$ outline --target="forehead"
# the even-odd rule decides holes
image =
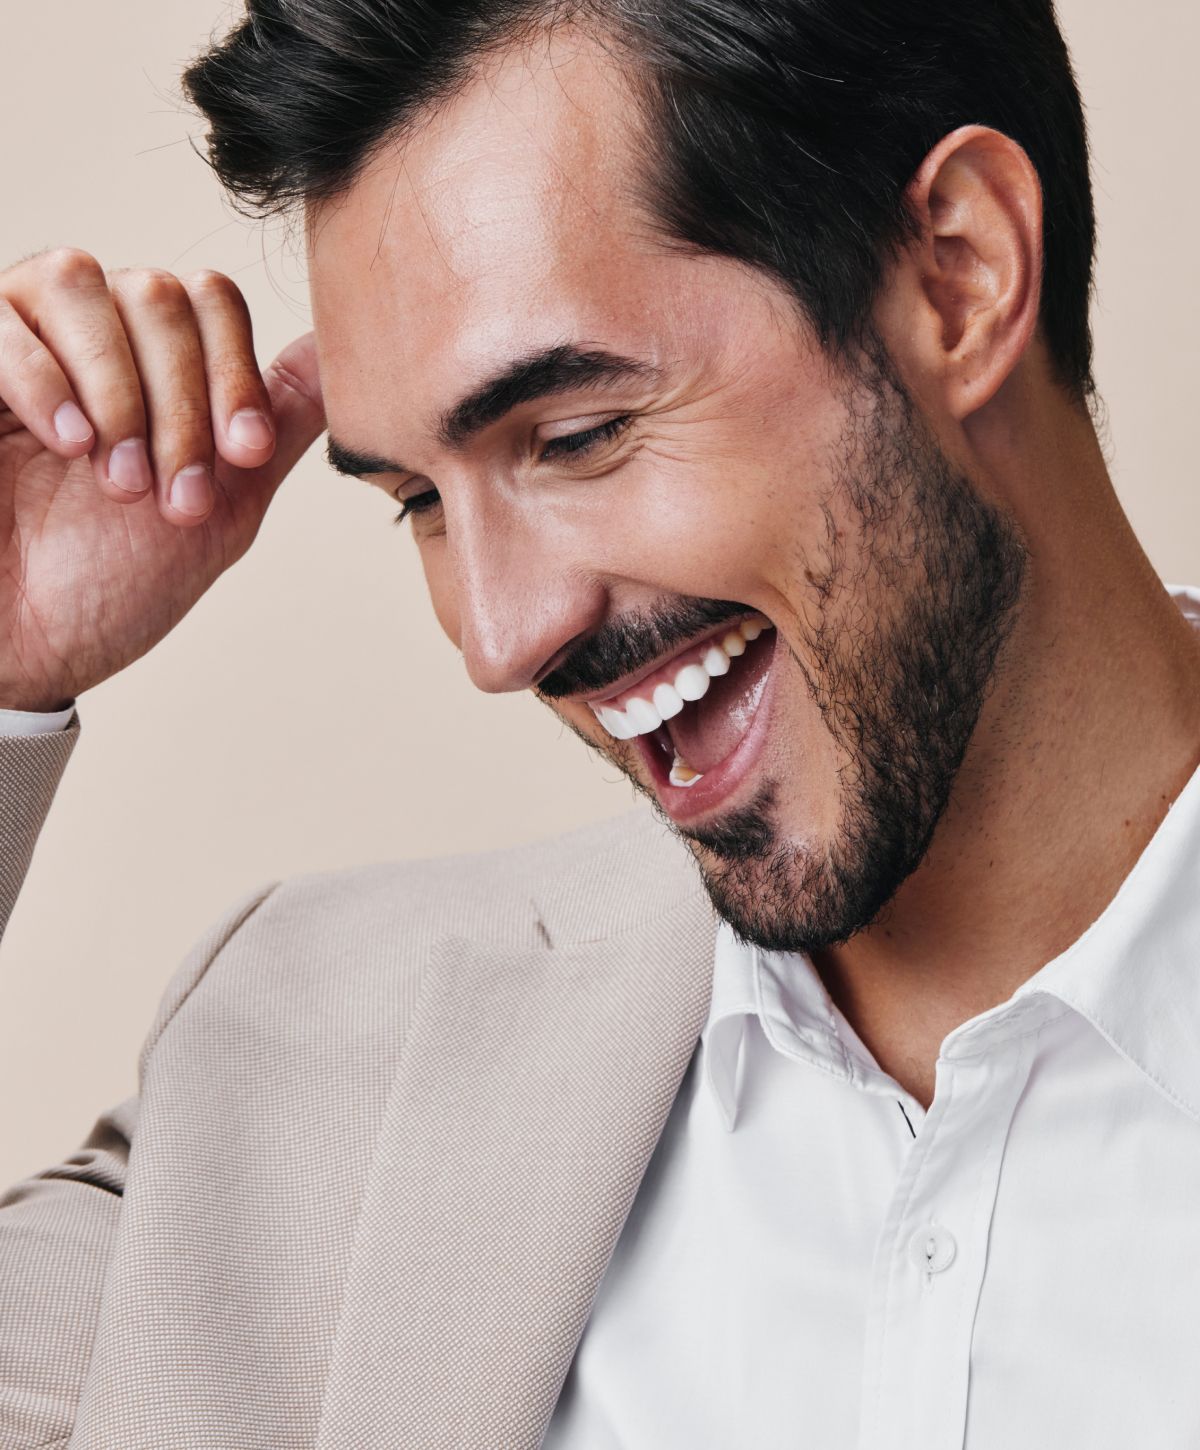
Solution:
[[[572,27],[565,26],[490,58],[458,96],[383,149],[346,195],[309,216],[309,264],[315,323],[332,415],[340,391],[386,380],[409,387],[419,371],[423,390],[445,396],[470,376],[528,346],[584,338],[632,346],[637,322],[652,298],[661,303],[669,257],[650,235],[630,194],[637,161],[635,102],[618,66],[599,41]]]

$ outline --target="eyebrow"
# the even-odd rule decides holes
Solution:
[[[433,432],[439,444],[450,451],[460,453],[473,438],[522,404],[567,392],[634,380],[658,382],[662,371],[651,364],[600,349],[591,349],[572,344],[559,344],[518,357],[439,415]],[[393,460],[354,448],[329,436],[325,453],[331,467],[337,472],[353,476],[381,473],[417,472]]]

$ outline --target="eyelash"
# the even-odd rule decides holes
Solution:
[[[544,461],[548,458],[566,456],[575,458],[585,454],[602,442],[610,441],[620,435],[632,421],[632,415],[623,415],[589,429],[573,434],[550,439],[542,448],[539,461]],[[392,523],[399,525],[410,515],[426,512],[440,501],[435,490],[428,490],[405,501],[400,511],[396,515]]]

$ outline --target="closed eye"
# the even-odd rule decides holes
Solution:
[[[632,421],[632,415],[624,415],[587,430],[547,440],[540,453],[540,461],[562,456],[578,457],[584,455],[603,442],[609,441],[620,435]]]
[[[394,517],[393,523],[397,525],[401,524],[411,515],[425,512],[435,507],[440,501],[440,497],[436,490],[427,490],[404,501],[402,508]]]
[[[589,429],[547,440],[540,451],[539,462],[558,457],[581,458],[600,445],[619,436],[633,420],[633,415],[623,415]],[[409,516],[424,513],[436,507],[441,502],[437,490],[427,490],[404,501],[403,506],[393,519],[394,525],[402,524]]]

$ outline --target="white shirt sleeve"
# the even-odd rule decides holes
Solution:
[[[0,736],[29,736],[57,731],[66,727],[75,712],[75,702],[61,711],[45,712],[5,709],[0,709]]]

